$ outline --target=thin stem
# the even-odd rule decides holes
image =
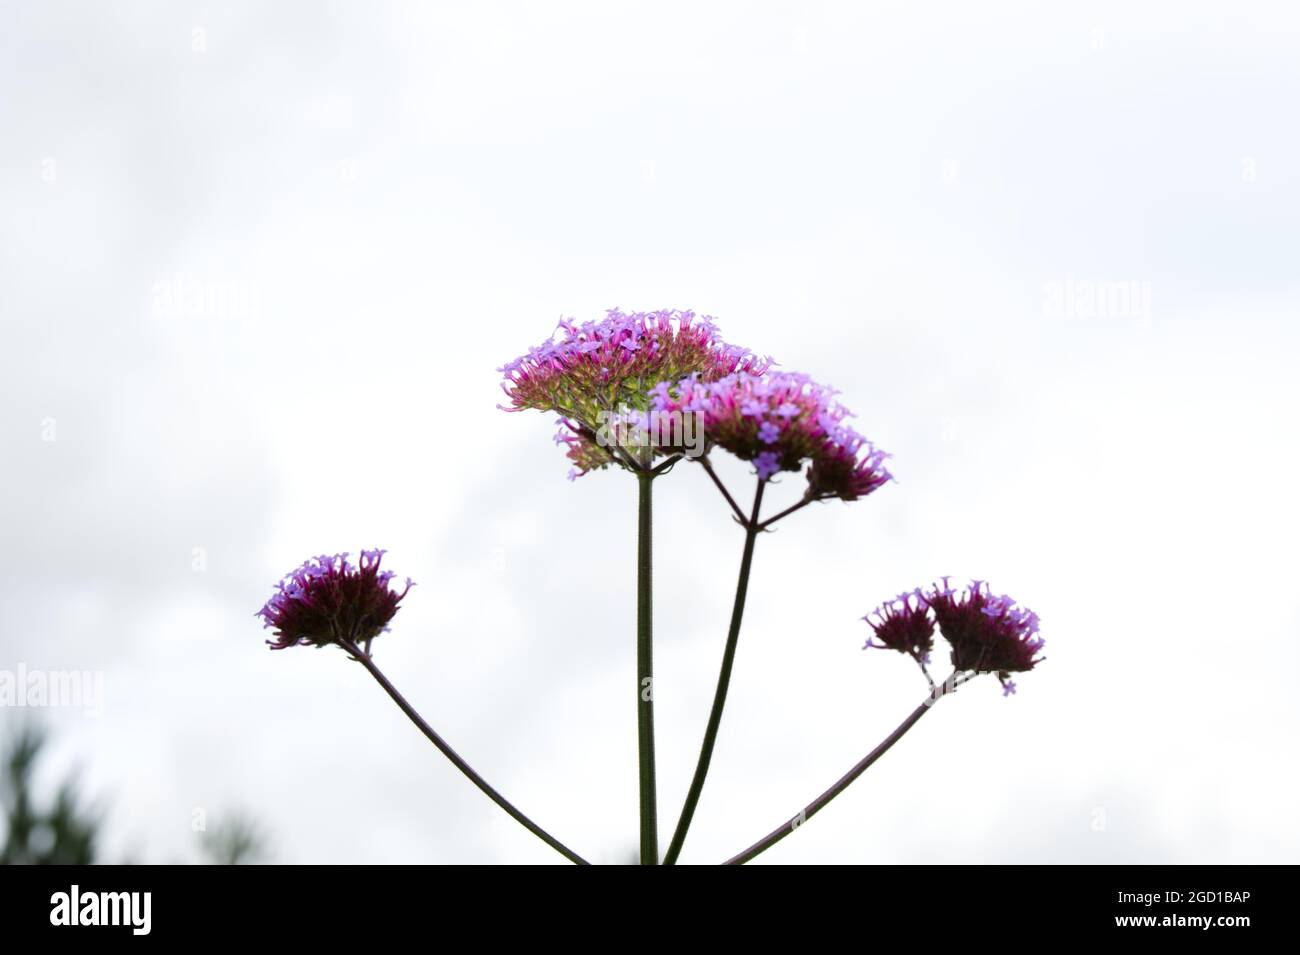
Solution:
[[[634,459],[626,449],[615,438],[614,443],[610,446],[606,446],[605,449],[616,461],[621,461],[624,465],[635,473],[639,473],[642,469],[640,463]]]
[[[932,692],[935,689],[936,685],[925,661],[925,656],[915,653],[912,654],[929,685]]]
[[[759,530],[764,530],[779,520],[795,512],[813,502],[814,498],[805,497],[795,504],[787,508],[770,518],[764,521],[759,526]]]
[[[943,695],[952,692],[951,686],[956,686],[953,675],[932,690],[929,696],[886,738],[833,785],[801,810],[793,819],[789,820],[747,849],[726,861],[723,865],[740,865],[749,861],[793,832],[824,807],[836,796],[843,791],[911,729],[933,706]]]
[[[751,516],[745,523],[746,533],[732,614],[714,699],[697,764],[678,823],[665,858],[665,864],[675,864],[680,854],[706,779],[728,691],[743,615],[755,544],[759,530],[758,519],[766,481],[758,480]]]
[[[744,512],[739,507],[735,500],[715,472],[708,457],[704,456],[698,459],[705,471],[727,501],[738,521],[743,524],[747,522]]]
[[[587,426],[597,444],[605,450],[614,460],[635,473],[643,470],[641,463],[637,460],[625,449],[616,432],[611,429],[605,432],[610,440],[609,444],[600,442],[600,429]],[[613,415],[615,410],[609,401],[603,401],[604,410]]]
[[[671,470],[672,468],[683,456],[679,454],[673,454],[669,458],[663,462],[651,469],[651,474],[658,476]]]
[[[657,820],[653,708],[652,597],[652,488],[654,475],[641,472],[638,476],[639,490],[637,572],[637,651],[638,707],[637,711],[640,813],[640,859],[642,865],[658,865]]]
[[[527,817],[487,782],[461,758],[421,716],[388,679],[374,662],[372,658],[353,642],[343,640],[342,647],[362,664],[405,714],[439,751],[477,787],[513,818],[535,835],[575,864],[584,865],[590,864]]]

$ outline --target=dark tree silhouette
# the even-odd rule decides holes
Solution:
[[[27,725],[13,735],[5,747],[0,773],[0,804],[4,817],[4,842],[0,852],[0,864],[93,864],[96,860],[96,843],[102,820],[98,812],[83,805],[77,780],[73,776],[63,782],[49,807],[44,809],[36,805],[32,790],[34,771],[47,741],[46,732],[33,725]]]

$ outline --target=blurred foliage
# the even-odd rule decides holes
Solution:
[[[10,735],[0,755],[0,829],[4,840],[0,848],[0,864],[63,864],[86,865],[104,861],[97,850],[104,819],[100,811],[85,804],[78,779],[72,775],[63,781],[47,807],[39,806],[34,791],[34,778],[49,739],[42,728],[28,724]],[[246,814],[232,813],[210,831],[200,833],[199,849],[205,863],[224,865],[249,864],[267,860],[266,839],[255,822]]]
[[[47,739],[44,731],[29,724],[13,735],[4,750],[0,767],[0,807],[3,811],[4,842],[0,852],[0,864],[91,864],[96,861],[96,842],[102,820],[95,810],[83,807],[76,778],[70,777],[62,783],[49,808],[42,809],[35,804],[33,797],[33,776]]]
[[[266,840],[256,823],[248,816],[236,813],[211,830],[201,834],[201,849],[211,864],[226,865],[255,864],[267,859]]]

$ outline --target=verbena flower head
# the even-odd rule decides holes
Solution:
[[[1032,611],[1019,605],[1010,595],[992,595],[986,582],[975,580],[960,592],[951,587],[946,576],[925,595],[944,638],[952,645],[952,663],[956,670],[996,672],[1005,687],[1010,673],[1030,670],[1043,659],[1038,654],[1045,643],[1039,634],[1039,617]]]
[[[767,480],[780,471],[798,471],[808,462],[808,497],[818,499],[837,497],[850,501],[867,495],[893,478],[885,466],[887,456],[845,422],[852,414],[835,400],[836,392],[799,373],[785,372],[752,373],[741,371],[711,382],[692,376],[673,383],[663,381],[654,388],[650,415],[696,415],[708,441],[754,464],[759,479]]]
[[[933,647],[934,623],[926,612],[926,600],[919,589],[912,592],[902,594],[878,608],[864,618],[873,629],[873,637],[868,639],[863,648],[877,648],[894,650],[909,655],[922,664],[927,663]]]
[[[276,639],[267,641],[273,650],[300,645],[326,646],[346,642],[366,646],[379,634],[386,631],[402,600],[413,584],[408,577],[401,592],[390,587],[394,572],[379,569],[384,550],[361,551],[360,563],[355,566],[349,562],[347,553],[314,557],[305,562],[276,585],[276,592],[256,615],[262,617],[265,628],[274,628]]]
[[[839,498],[848,502],[864,497],[894,479],[884,463],[891,456],[874,447],[870,442],[847,425],[842,425],[831,433],[812,459],[807,475],[809,496],[818,499]]]
[[[600,321],[577,324],[563,319],[552,337],[499,370],[504,373],[503,388],[510,402],[503,410],[516,411],[530,409],[560,413],[562,430],[556,442],[565,444],[579,474],[617,461],[598,441],[599,432],[611,415],[647,410],[651,385],[692,375],[703,381],[712,381],[738,371],[762,373],[772,361],[721,340],[712,318],[689,311],[668,310],[626,313],[614,308]]]
[[[926,590],[918,589],[887,603],[866,618],[873,628],[875,637],[866,644],[905,652],[922,661],[928,650],[935,623],[952,649],[951,661],[956,672],[996,672],[1007,696],[1015,691],[1015,685],[1009,678],[1011,673],[1029,671],[1044,659],[1039,654],[1044,644],[1039,632],[1039,617],[1007,595],[993,596],[985,582],[976,580],[970,586],[959,591],[951,587],[948,576]]]

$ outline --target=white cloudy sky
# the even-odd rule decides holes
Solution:
[[[893,453],[898,482],[867,501],[807,509],[761,541],[730,705],[684,862],[720,861],[788,817],[858,759],[921,699],[924,683],[900,658],[862,654],[863,615],[885,597],[945,573],[987,577],[1040,612],[1050,659],[1007,701],[985,680],[944,703],[831,808],[763,859],[773,862],[1298,862],[1295,545],[1300,139],[1295,126],[1300,15],[1290,3],[545,3],[24,3],[0,1],[0,474],[0,666],[104,671],[103,716],[47,711],[60,734],[49,777],[75,766],[110,807],[109,857],[193,858],[192,812],[250,811],[265,824],[278,861],[548,862],[558,858],[472,790],[340,652],[267,652],[254,614],[277,576],[309,554],[384,545],[392,567],[420,582],[377,653],[390,674],[452,743],[535,818],[595,862],[626,861],[636,839],[633,576],[635,481],[612,473],[568,483],[548,416],[501,414],[496,367],[546,335],[561,315],[596,318],[607,308],[689,307],[718,316],[726,336],[839,387],[863,431]],[[682,466],[657,486],[657,680],[661,808],[665,842],[695,759],[721,651],[742,536],[700,470]],[[1137,293],[1100,315],[1088,297],[1119,288]],[[745,468],[722,469],[742,493]]]

